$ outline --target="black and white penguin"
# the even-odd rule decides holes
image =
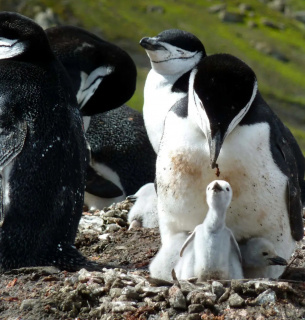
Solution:
[[[59,26],[50,28],[45,31],[48,37],[52,50],[65,67],[72,81],[72,86],[83,116],[89,116],[116,108],[122,105],[132,97],[136,88],[136,82],[137,70],[134,62],[126,52],[117,46],[109,42],[104,40],[90,32],[78,27],[70,26]]]
[[[91,149],[91,157],[90,170],[95,170],[95,175],[107,180],[106,184],[95,183],[88,178],[86,184],[85,203],[91,208],[97,208],[101,209],[115,202],[124,200],[126,196],[135,194],[141,187],[147,183],[152,183],[155,178],[155,171],[156,155],[150,144],[145,128],[142,114],[135,110],[125,105],[120,107],[97,115],[92,116],[90,125],[86,133],[86,137]]]
[[[149,73],[146,80],[144,90],[144,97],[143,114],[146,128],[151,143],[156,153],[158,152],[159,146],[163,131],[164,121],[167,113],[171,107],[183,99],[187,99],[188,85],[190,72],[199,61],[206,56],[205,48],[199,39],[191,33],[177,29],[170,29],[162,32],[155,37],[146,37],[140,40],[140,44],[146,51],[151,63],[152,68]]]
[[[304,158],[293,136],[269,107],[258,92],[256,76],[249,66],[237,58],[227,54],[217,54],[205,58],[194,68],[190,76],[188,102],[172,108],[166,117],[163,136],[157,160],[156,173],[158,196],[158,211],[162,243],[178,232],[194,229],[203,219],[207,210],[205,199],[205,188],[216,176],[229,182],[233,191],[233,198],[227,213],[226,225],[232,230],[237,242],[254,237],[265,237],[273,244],[276,251],[280,256],[287,260],[295,249],[296,241],[301,240],[303,236],[301,194],[300,190],[304,183]],[[263,269],[261,277],[279,277],[283,270],[281,266]]]
[[[102,267],[89,261],[79,253],[73,245],[82,211],[87,152],[81,119],[74,94],[71,89],[69,79],[64,69],[52,52],[44,30],[33,21],[16,13],[0,12],[0,90],[1,94],[0,105],[0,166],[3,195],[2,207],[4,219],[0,231],[0,270],[4,271],[9,269],[30,266],[52,265],[67,270],[77,270],[83,267],[92,270]]]
[[[143,118],[141,113],[124,105],[133,95],[136,85],[136,67],[132,59],[125,51],[114,45],[81,28],[65,26],[51,28],[46,30],[52,48],[55,54],[63,64],[70,76],[73,86],[83,117],[87,140],[90,146],[91,159],[87,175],[85,203],[90,209],[98,208],[100,209],[113,203],[124,200],[126,196],[136,193],[142,185],[154,181],[156,157],[146,134]]]

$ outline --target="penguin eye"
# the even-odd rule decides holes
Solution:
[[[229,191],[229,188],[227,186],[226,190]]]
[[[184,53],[184,51],[177,49],[177,53],[178,52],[182,54]]]
[[[263,256],[267,256],[269,254],[266,252],[262,252]]]

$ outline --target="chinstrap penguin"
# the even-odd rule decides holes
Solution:
[[[203,223],[197,226],[191,235],[187,239],[182,247],[180,254],[181,257],[175,267],[176,275],[178,279],[186,279],[192,277],[196,277],[201,281],[213,279],[223,280],[234,279],[242,279],[243,277],[241,252],[238,245],[231,230],[227,228],[225,222],[227,209],[230,204],[232,197],[232,190],[228,182],[220,180],[215,180],[208,185],[206,191],[206,199],[209,209]],[[184,256],[184,249],[191,248],[185,252],[186,256]]]
[[[136,87],[136,67],[130,56],[122,49],[81,28],[69,26],[60,26],[46,30],[52,48],[58,59],[62,62],[70,77],[83,117],[87,140],[89,143],[91,159],[87,174],[85,204],[91,209],[102,208],[116,202],[124,200],[127,196],[135,193],[143,184],[154,181],[155,164],[156,158],[146,133],[142,114],[124,105],[132,96]]]
[[[18,267],[51,265],[71,271],[86,268],[90,270],[101,269],[99,265],[89,261],[79,253],[73,245],[82,211],[87,152],[81,119],[74,94],[71,89],[68,77],[64,69],[52,53],[44,30],[30,19],[16,13],[0,12],[0,90],[1,94],[0,105],[0,162],[3,196],[2,207],[4,219],[0,232],[0,270],[3,271]]]
[[[64,66],[70,76],[72,82],[72,86],[83,116],[89,116],[116,108],[122,105],[132,97],[136,87],[136,80],[137,72],[135,64],[129,55],[123,50],[117,46],[109,42],[82,28],[71,26],[58,26],[50,28],[45,31],[48,37],[52,50]]]
[[[153,182],[155,177],[155,169],[156,155],[150,144],[145,128],[142,115],[137,111],[125,105],[124,106],[91,117],[91,123],[86,133],[86,137],[91,149],[91,162],[90,167],[96,172],[95,176],[100,175],[109,182],[102,185],[101,183],[93,184],[91,180],[87,179],[86,185],[85,202],[89,207],[95,207],[100,209],[113,203],[124,200],[126,196],[135,194],[141,187],[147,183]]]
[[[176,233],[192,230],[203,221],[208,208],[205,202],[205,186],[217,176],[221,179],[229,182],[233,191],[233,198],[227,213],[226,225],[232,230],[237,242],[255,237],[264,237],[271,242],[278,255],[288,260],[295,248],[295,242],[303,238],[302,210],[300,186],[304,184],[304,158],[293,136],[262,98],[257,88],[256,76],[249,66],[237,58],[227,54],[216,54],[204,58],[192,70],[189,83],[188,101],[172,107],[165,120],[164,131],[157,159],[156,174],[158,197],[158,213],[162,243]],[[276,266],[272,268],[264,268],[260,276],[277,278],[282,272],[284,267]]]
[[[147,183],[142,187],[133,195],[126,198],[134,202],[133,206],[130,210],[128,214],[128,221],[130,225],[129,229],[136,227],[153,228],[158,227],[157,201],[157,196],[154,183]]]
[[[141,39],[140,44],[146,51],[152,67],[146,79],[144,90],[144,96],[143,115],[147,132],[152,145],[157,154],[163,131],[164,120],[166,115],[170,108],[181,100],[186,98],[188,90],[188,84],[190,72],[199,61],[206,56],[205,48],[198,38],[192,34],[182,30],[176,29],[171,29],[163,31],[154,37],[146,37]]]
[[[252,238],[248,240],[244,243],[239,244],[242,257],[242,262],[244,274],[245,278],[256,278],[260,276],[261,272],[261,268],[271,267],[277,265],[287,266],[287,261],[278,255],[274,248],[273,244],[268,240],[264,238],[260,237],[258,238]]]

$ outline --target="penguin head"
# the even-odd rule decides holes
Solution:
[[[76,96],[83,116],[91,116],[95,114],[104,112],[119,107],[128,101],[134,94],[136,87],[137,71],[135,63],[128,53],[119,47],[82,28],[73,26],[57,26],[45,30],[52,49],[56,56],[65,67],[71,79],[72,86]]]
[[[234,129],[247,113],[252,104],[257,93],[257,83],[255,74],[249,66],[234,56],[227,54],[216,54],[207,57],[201,61],[191,72],[189,84],[189,112],[205,135],[208,141],[210,152],[210,162],[212,169],[217,166],[216,162],[218,158],[222,145],[225,139]]]
[[[152,68],[158,73],[163,75],[182,74],[190,70],[199,62],[201,58],[206,56],[205,48],[199,39],[192,34],[178,29],[169,29],[160,33],[155,37],[146,37],[141,39],[140,44],[146,51],[148,56],[150,59]]]
[[[274,246],[270,241],[264,238],[252,238],[247,241],[245,254],[243,254],[244,264],[245,266],[258,267],[264,267],[272,265],[287,265],[287,261],[276,253]]]
[[[47,38],[42,28],[32,20],[17,13],[11,12],[0,12],[0,59],[19,59],[24,61],[27,60],[43,60],[52,54]]]
[[[207,202],[209,207],[218,209],[219,208],[224,209],[220,212],[226,211],[231,202],[233,193],[231,187],[229,183],[223,180],[214,180],[207,186],[206,191]]]

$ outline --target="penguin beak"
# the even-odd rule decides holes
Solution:
[[[161,50],[166,50],[166,48],[160,44],[156,38],[145,37],[141,39],[139,43],[144,49],[152,51]]]
[[[268,258],[270,265],[286,265],[288,264],[286,260],[283,258],[279,256],[276,256],[272,258]]]
[[[220,130],[217,130],[213,135],[213,130],[208,136],[208,140],[210,152],[210,164],[212,169],[214,169],[216,167],[216,163],[222,146],[223,140]]]
[[[212,188],[212,190],[216,192],[219,192],[223,191],[223,190],[220,185],[219,185],[216,181]]]

